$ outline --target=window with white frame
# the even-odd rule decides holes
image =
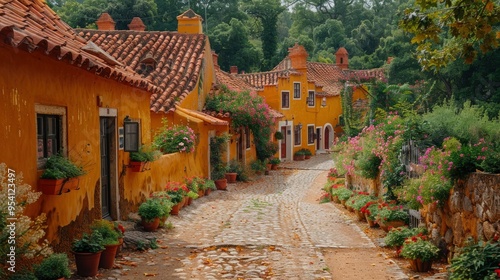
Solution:
[[[308,128],[308,144],[313,144],[315,139],[314,128],[314,126],[313,125],[309,125]]]
[[[309,91],[308,94],[308,106],[310,107],[314,107],[315,105],[315,91]]]
[[[294,128],[294,145],[299,146],[297,145],[301,145],[301,125],[295,125]]]
[[[66,108],[55,106],[35,105],[36,119],[36,123],[37,141],[36,145],[37,153],[37,164],[38,168],[42,168],[47,158],[58,153],[64,153],[66,145]]]
[[[296,99],[300,99],[301,97],[301,92],[300,83],[294,83],[294,94],[293,98]]]
[[[281,104],[282,106],[280,107],[285,108],[290,108],[290,93],[287,91],[283,91],[282,94],[282,100]]]

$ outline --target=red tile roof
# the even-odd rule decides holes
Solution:
[[[254,73],[242,74],[238,74],[237,77],[242,79],[253,86],[258,89],[263,89],[267,85],[277,85],[279,78],[287,78],[293,75],[301,75],[301,73],[296,71],[293,69],[287,69],[283,70],[271,71],[266,72]]]
[[[118,61],[141,75],[151,83],[158,87],[161,91],[151,94],[151,112],[167,112],[175,110],[175,106],[189,94],[195,87],[198,81],[202,67],[204,52],[207,37],[202,34],[181,34],[176,32],[158,31],[147,31],[143,32],[127,30],[119,30],[109,31],[77,29],[78,34],[88,40],[94,42]]]
[[[129,84],[153,92],[157,91],[156,87],[150,84],[139,75],[124,68],[103,56],[95,55],[101,51],[89,52],[84,49],[87,41],[76,34],[71,27],[62,21],[56,13],[52,11],[44,1],[40,0],[0,0],[0,44],[5,44],[30,52],[38,51],[59,60],[61,60],[101,76]]]
[[[243,91],[247,90],[251,91],[255,91],[255,87],[249,83],[235,75],[233,75],[221,70],[221,69],[216,67],[215,70],[216,77],[217,81],[216,84],[218,85],[222,84],[227,86],[229,89],[237,91]]]

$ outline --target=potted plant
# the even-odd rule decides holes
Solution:
[[[364,213],[361,212],[361,208],[365,205],[370,201],[373,201],[374,198],[372,197],[367,193],[360,192],[356,197],[355,195],[355,199],[352,204],[352,207],[358,218],[358,220],[362,221],[363,220],[364,222],[365,218]]]
[[[129,169],[130,167],[132,172],[142,172],[150,169],[150,163],[154,161],[159,157],[160,153],[159,151],[153,149],[149,146],[144,145],[140,147],[139,151],[135,152],[130,152],[129,156],[130,160],[129,167]]]
[[[312,153],[309,149],[303,148],[305,149],[301,149],[304,155],[305,160],[306,159],[310,159],[312,155]]]
[[[206,180],[205,181],[205,193],[203,194],[208,195],[209,195],[211,191],[216,189],[216,186],[214,181],[209,179],[208,179]]]
[[[160,219],[159,227],[163,227],[164,226],[166,221],[171,213],[174,203],[172,202],[172,198],[167,191],[158,191],[151,193],[150,198],[151,199],[159,200],[158,201],[162,208],[161,216],[159,217]]]
[[[45,164],[45,169],[38,181],[38,187],[41,189],[42,193],[52,195],[56,194],[58,195],[78,188],[79,176],[84,175],[85,173],[84,169],[65,157],[59,154],[57,154],[48,158]]]
[[[266,166],[265,163],[259,160],[255,160],[250,163],[250,168],[256,173],[254,174],[260,175],[266,170]]]
[[[237,179],[238,174],[241,170],[242,169],[240,163],[237,161],[233,160],[233,162],[232,160],[227,168],[227,171],[225,175],[225,179],[226,178],[228,183],[235,183]]]
[[[190,190],[187,194],[188,200],[187,205],[191,205],[192,201],[198,198],[199,197],[197,192],[195,192]]]
[[[282,140],[284,137],[283,133],[279,131],[276,131],[274,134],[276,140]]]
[[[417,272],[426,272],[430,270],[432,266],[432,261],[437,258],[439,252],[439,248],[427,240],[426,236],[420,234],[407,239],[406,239],[401,250],[401,256],[409,260],[412,269]]]
[[[84,233],[81,239],[75,239],[72,244],[71,250],[75,257],[75,261],[77,268],[77,274],[84,277],[92,277],[97,275],[100,257],[102,252],[105,248],[102,244],[103,240],[102,235],[98,232],[92,232],[91,235]]]
[[[376,222],[376,216],[378,212],[379,208],[378,207],[378,203],[375,201],[370,201],[366,203],[360,210],[365,216],[365,218],[370,227],[374,227],[378,225]]]
[[[396,251],[396,256],[399,256],[401,252],[401,249],[406,239],[417,235],[426,233],[426,228],[415,228],[401,227],[396,228],[392,228],[387,234],[384,239],[385,245],[394,248]]]
[[[271,165],[271,170],[277,170],[278,166],[281,162],[282,161],[278,158],[275,157],[271,158],[269,162]]]
[[[227,172],[227,165],[223,162],[222,157],[226,149],[228,141],[229,141],[230,137],[228,134],[222,134],[211,138],[210,141],[210,163],[212,168],[211,173],[211,179],[215,181],[217,188],[218,189],[226,190],[227,186],[227,179],[224,177]]]
[[[71,272],[69,268],[69,263],[68,256],[63,253],[58,253],[50,255],[46,258],[39,264],[34,266],[34,274],[38,280],[49,280],[69,278],[71,276]]]
[[[408,223],[409,219],[409,215],[407,211],[404,210],[402,206],[394,205],[382,204],[377,214],[376,218],[377,222],[383,230],[387,232],[392,227],[398,227],[403,226]]]
[[[294,153],[294,155],[293,160],[296,161],[301,161],[305,160],[305,154],[303,150],[299,150]]]
[[[114,262],[117,250],[120,245],[119,240],[118,241],[120,235],[115,229],[114,223],[110,221],[102,219],[98,219],[93,221],[90,227],[93,231],[100,233],[102,237],[102,244],[105,248],[101,255],[99,263],[99,267],[102,268],[109,269],[113,267]]]
[[[116,221],[112,223],[114,224],[114,229],[118,234],[119,235],[118,239],[119,245],[116,254],[117,255],[120,253],[121,249],[122,246],[124,242],[125,228],[122,224]]]
[[[344,187],[340,187],[342,188],[338,188],[336,192],[338,198],[341,202],[344,207],[346,207],[346,201],[352,196],[353,192],[353,191]]]
[[[149,232],[154,231],[158,228],[160,222],[160,218],[163,214],[163,210],[162,206],[159,201],[160,200],[154,199],[148,199],[139,206],[138,213],[142,220],[142,225],[144,230]]]

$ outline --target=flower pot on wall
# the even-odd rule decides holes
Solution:
[[[237,174],[238,173],[230,172],[229,173],[225,173],[225,178],[227,179],[227,183],[234,183],[236,182]]]
[[[69,189],[70,190],[79,190],[79,181],[80,177],[75,177],[71,178],[68,178],[64,185],[65,185],[64,187]]]
[[[214,181],[217,189],[220,190],[226,190],[227,188],[227,179],[223,178],[225,179],[214,180],[216,181]]]
[[[86,277],[93,277],[97,275],[100,258],[102,251],[101,252],[95,253],[89,253],[73,252],[77,269],[77,273],[79,276]]]
[[[131,161],[130,160],[129,166],[131,170],[131,172],[142,172],[144,170],[145,162]]]
[[[58,195],[62,194],[62,190],[64,181],[66,179],[43,179],[39,178],[38,181],[37,186],[38,184],[38,188],[43,194],[52,195]]]
[[[183,202],[180,202],[178,203],[173,206],[172,207],[170,213],[172,215],[178,215],[181,208],[181,203]]]

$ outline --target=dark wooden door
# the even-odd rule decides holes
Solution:
[[[287,157],[287,134],[286,132],[287,128],[285,127],[281,127],[281,132],[283,136],[283,139],[281,139],[281,157],[282,159],[286,159]]]
[[[329,130],[331,129],[328,127],[325,128],[324,139],[324,149],[328,150],[329,148],[330,150],[329,142],[330,142],[329,138],[330,134]]]
[[[322,138],[321,135],[321,130],[320,128],[316,128],[316,150],[319,150],[320,149],[321,139]]]
[[[111,162],[110,164],[111,158],[111,147],[112,133],[114,133],[114,118],[106,117],[100,117],[100,142],[101,160],[100,164],[101,176],[101,200],[102,218],[109,218],[111,211],[111,176],[110,172]]]

